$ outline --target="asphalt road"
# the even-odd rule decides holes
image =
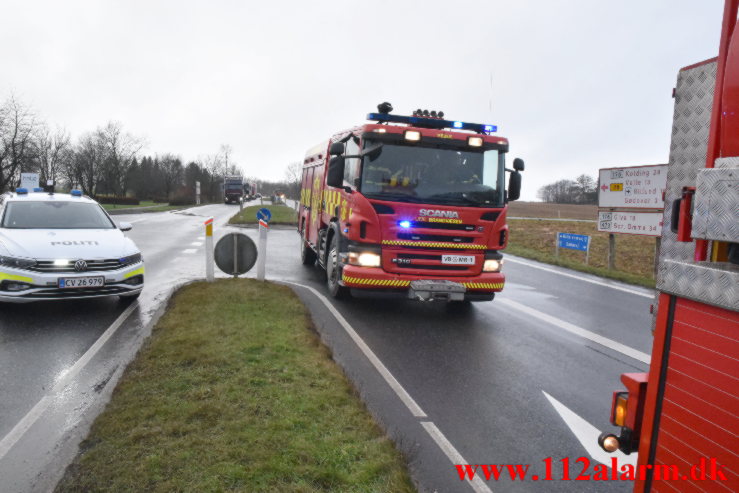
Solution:
[[[583,466],[575,460],[586,456],[591,462],[587,473],[592,475],[598,460],[607,461],[594,447],[594,434],[608,428],[611,392],[620,386],[620,373],[646,370],[651,344],[649,305],[652,297],[649,291],[513,257],[504,266],[508,283],[497,299],[457,311],[444,304],[375,299],[329,300],[320,269],[299,264],[299,237],[292,229],[275,229],[268,234],[267,278],[290,283],[312,311],[315,325],[335,358],[354,382],[369,409],[407,455],[413,476],[421,491],[631,491],[629,481],[574,481]],[[138,305],[129,309],[113,300],[3,307],[0,326],[0,491],[43,491],[49,488],[72,458],[93,417],[102,409],[119,374],[147,334],[147,327],[174,286],[204,275],[202,238],[204,217],[215,216],[216,237],[233,229],[222,226],[236,206],[199,207],[183,213],[155,213],[115,217],[135,224],[130,234],[145,254],[148,283]],[[511,481],[506,471],[498,481],[461,481],[454,464],[529,464],[528,477],[537,474],[541,480]],[[133,311],[82,369],[74,366],[126,309]],[[546,458],[551,458],[553,481],[544,481]],[[570,481],[561,481],[564,458],[569,458]],[[241,229],[256,241],[255,229]]]

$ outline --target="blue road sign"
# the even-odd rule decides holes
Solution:
[[[266,208],[263,208],[259,209],[256,215],[257,220],[262,220],[268,223],[271,219],[271,215],[272,215],[270,210]]]
[[[565,233],[558,233],[558,237],[557,240],[559,248],[563,248],[576,250],[583,251],[588,251],[590,237],[588,235],[584,235]]]

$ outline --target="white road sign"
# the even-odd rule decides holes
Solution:
[[[628,212],[606,211],[600,211],[598,219],[598,231],[613,233],[620,233],[651,236],[661,236],[662,228],[663,212]]]
[[[600,208],[635,208],[664,209],[664,203],[663,194],[666,187],[667,165],[652,165],[635,167],[599,169],[599,177],[598,204]]]
[[[21,173],[21,178],[20,187],[25,188],[31,192],[34,188],[39,188],[39,173]]]

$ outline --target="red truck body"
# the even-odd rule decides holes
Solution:
[[[504,157],[509,147],[506,139],[486,134],[443,128],[430,128],[426,125],[443,126],[441,119],[398,117],[418,123],[370,123],[339,133],[308,151],[304,160],[298,230],[302,238],[301,247],[304,264],[316,261],[327,270],[329,287],[333,295],[356,294],[391,294],[419,299],[470,300],[489,300],[504,287],[505,278],[500,269],[502,258],[500,251],[506,247],[508,236]],[[342,166],[340,179],[331,185],[331,166]],[[520,187],[520,173],[510,170],[515,174]],[[523,162],[518,160],[517,168],[523,170]]]
[[[665,203],[673,206],[666,209],[658,268],[658,307],[656,311],[652,355],[648,374],[624,374],[621,378],[628,390],[614,393],[611,423],[622,428],[619,435],[603,433],[600,439],[601,446],[610,452],[618,448],[627,453],[638,452],[638,467],[648,472],[635,483],[635,492],[679,491],[684,492],[739,492],[739,452],[736,444],[739,437],[739,36],[735,32],[739,0],[726,0],[719,57],[680,69],[675,93],[675,112]]]

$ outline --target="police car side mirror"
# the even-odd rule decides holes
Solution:
[[[520,198],[521,184],[521,175],[518,171],[514,171],[516,172],[511,173],[509,178],[508,195],[507,194],[508,201],[514,201]]]
[[[345,148],[344,143],[340,142],[336,142],[331,144],[329,151],[330,156],[335,156],[339,155],[343,153]]]
[[[126,222],[122,222],[120,223],[119,224],[119,229],[124,232],[129,231],[133,228],[133,225],[130,223]]]
[[[523,160],[519,158],[515,158],[513,161],[513,168],[517,171],[521,172],[524,171],[524,166],[525,168],[524,162]]]
[[[343,187],[343,183],[345,162],[344,158],[340,156],[335,156],[330,159],[328,169],[328,174],[326,182],[328,186],[335,187]]]

